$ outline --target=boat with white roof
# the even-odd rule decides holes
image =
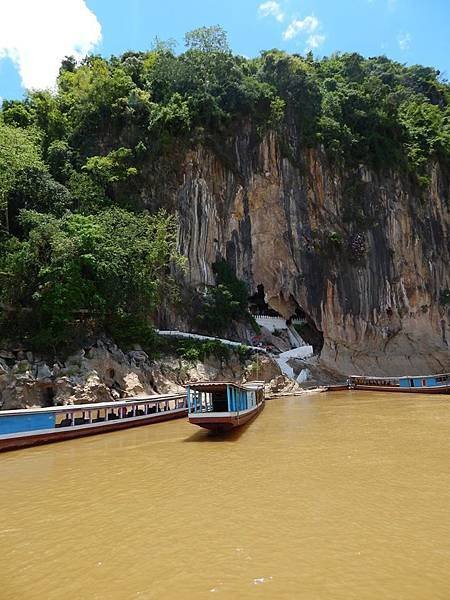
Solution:
[[[185,417],[188,411],[186,393],[180,394],[168,394],[137,397],[117,401],[77,405],[70,405],[51,407],[0,411],[0,451],[21,448],[34,445],[65,440],[160,422]]]
[[[189,422],[206,429],[218,431],[226,431],[243,425],[258,415],[264,407],[265,402],[264,389],[264,382],[256,381],[240,385],[235,383],[225,382],[200,382],[192,383],[187,386],[187,398],[189,411],[188,416]]]

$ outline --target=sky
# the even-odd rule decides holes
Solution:
[[[148,50],[156,36],[162,40],[174,39],[178,42],[177,51],[183,51],[183,37],[186,32],[198,27],[219,24],[227,31],[231,48],[234,52],[250,57],[257,56],[261,50],[278,48],[291,52],[304,53],[310,50],[318,57],[338,51],[356,51],[365,56],[385,55],[406,64],[422,64],[438,68],[444,77],[450,80],[450,0],[0,0],[0,99],[22,98],[26,89],[54,88],[59,65],[64,56],[73,55],[80,59],[88,53],[98,53],[108,56],[130,50]]]

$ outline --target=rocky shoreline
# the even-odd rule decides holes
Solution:
[[[174,355],[165,355],[153,360],[140,348],[125,352],[110,340],[98,339],[95,343],[62,360],[49,361],[38,355],[24,350],[0,350],[0,410],[90,403],[115,400],[139,395],[182,391],[185,384],[189,381],[209,380],[214,381],[223,380],[240,382],[258,379],[266,381],[266,394],[271,395],[281,392],[296,392],[302,388],[282,374],[277,364],[270,357],[248,358],[244,362],[237,352],[231,351],[228,359],[224,360],[211,355],[201,361],[189,361]]]

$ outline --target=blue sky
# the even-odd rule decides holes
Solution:
[[[337,51],[356,51],[366,56],[385,54],[389,57],[408,64],[420,63],[438,68],[450,80],[450,2],[446,0],[319,0],[16,0],[0,0],[2,19],[0,23],[0,98],[21,98],[25,87],[40,87],[53,85],[60,59],[69,52],[80,57],[91,50],[107,56],[131,49],[140,50],[148,49],[156,35],[161,39],[173,38],[179,42],[177,50],[182,51],[184,33],[199,26],[221,24],[227,32],[232,50],[247,56],[255,56],[262,50],[276,47],[292,52],[305,52],[309,47],[318,57]]]

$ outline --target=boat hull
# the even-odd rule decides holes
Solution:
[[[379,391],[384,392],[407,393],[432,394],[450,394],[450,386],[435,386],[415,388],[413,387],[381,386],[359,385],[355,385],[348,388],[351,390]]]
[[[226,413],[222,414],[218,413],[214,414],[203,413],[195,414],[189,414],[189,422],[211,431],[228,431],[244,425],[256,417],[263,409],[265,403],[262,402],[251,410],[240,413]]]
[[[350,386],[346,385],[340,385],[328,386],[325,390],[330,392],[341,391],[364,391],[383,392],[406,393],[433,394],[450,394],[450,386],[435,386],[415,388],[411,387],[387,386],[381,386],[365,385],[359,384],[361,385],[354,385]]]
[[[16,434],[12,436],[8,436],[0,437],[0,452],[5,451],[19,449],[54,442],[58,442],[88,436],[131,428],[186,417],[188,413],[187,407],[180,409],[153,414],[143,417],[139,417],[134,419],[114,420],[103,423],[48,430],[24,435]]]

